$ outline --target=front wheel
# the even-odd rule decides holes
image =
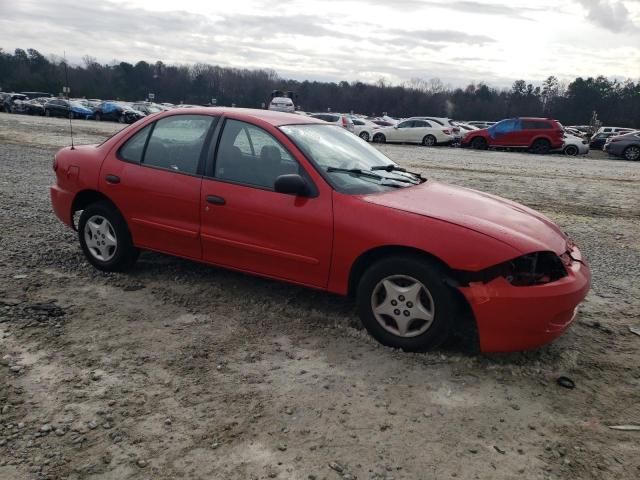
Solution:
[[[101,121],[102,119],[101,114],[97,112],[96,112],[94,116],[94,119],[97,121]]]
[[[435,263],[419,257],[403,256],[394,256],[377,262],[366,271],[359,283],[357,293],[357,306],[359,315],[364,326],[373,337],[384,345],[409,351],[425,351],[438,347],[448,338],[456,311],[453,293],[444,282],[446,275],[442,267]]]
[[[107,202],[98,202],[88,206],[81,214],[78,226],[79,239],[83,252],[90,263],[99,270],[108,271],[124,271],[132,267],[137,259],[139,252],[133,245],[129,230],[124,219],[117,209]]]
[[[422,145],[427,146],[434,146],[436,143],[436,138],[432,135],[428,135],[424,137],[422,141]]]
[[[45,110],[45,115],[46,117],[50,117],[51,115],[51,114],[50,110],[46,109]]]
[[[623,157],[627,160],[633,161],[637,161],[640,160],[640,147],[638,146],[633,145],[626,148],[623,153]]]
[[[486,150],[487,148],[487,143],[485,139],[481,137],[475,137],[471,142],[471,148],[478,150]]]
[[[565,147],[564,151],[565,155],[572,156],[577,156],[579,152],[579,150],[577,146],[573,145],[569,145]]]

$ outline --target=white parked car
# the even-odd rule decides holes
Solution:
[[[354,133],[361,138],[367,142],[372,140],[375,132],[381,128],[380,126],[368,120],[362,118],[354,117],[350,117],[354,125]]]
[[[634,131],[634,129],[623,127],[618,127],[602,126],[604,127],[600,127],[595,133],[594,136],[595,136],[601,133],[610,133],[621,134],[630,133]]]
[[[445,127],[436,123],[419,118],[415,119],[411,118],[403,121],[394,126],[381,128],[376,131],[373,136],[373,141],[377,143],[415,143],[427,146],[432,146],[440,144],[451,144],[455,139],[451,127]]]
[[[585,155],[589,153],[589,142],[585,138],[565,133],[564,142],[562,149],[553,150],[553,152],[561,152],[569,156]]]
[[[295,107],[294,103],[292,99],[288,97],[274,97],[269,104],[268,109],[271,110],[291,113],[295,113]]]
[[[489,127],[495,124],[497,122],[487,121],[468,121],[467,124],[474,126],[480,129],[488,128]]]
[[[309,116],[315,118],[331,123],[341,126],[354,134],[354,124],[352,120],[348,115],[336,113],[316,113]]]

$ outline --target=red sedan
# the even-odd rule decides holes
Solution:
[[[159,113],[133,124],[99,145],[64,148],[56,154],[53,167],[58,181],[50,188],[54,212],[64,222],[78,231],[80,244],[89,262],[104,271],[123,271],[133,266],[140,250],[151,250],[355,297],[360,317],[367,330],[381,343],[413,352],[436,347],[458,328],[461,311],[473,312],[482,351],[510,351],[537,347],[559,336],[573,320],[578,306],[588,292],[591,272],[577,247],[547,217],[514,202],[472,190],[442,184],[403,169],[349,131],[304,116],[270,111],[216,108],[192,108]],[[74,223],[74,213],[81,211],[77,227]]]

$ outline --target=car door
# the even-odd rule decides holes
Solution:
[[[202,180],[203,151],[209,142],[217,117],[206,115],[176,114],[164,117],[139,129],[118,149],[109,153],[102,166],[100,178],[100,190],[113,201],[125,217],[136,246],[195,259],[201,259],[200,226],[200,192]]]
[[[411,130],[413,126],[414,122],[412,121],[404,121],[389,129],[389,134],[387,137],[387,141],[400,142],[408,142],[411,137]]]
[[[434,131],[433,126],[429,122],[422,120],[414,120],[413,123],[408,140],[406,140],[413,143],[422,143],[424,137],[430,134],[434,136],[438,141],[438,137]]]
[[[274,192],[274,181],[282,174],[300,174],[311,185],[318,185],[301,163],[302,155],[282,132],[268,125],[259,126],[236,119],[227,118],[222,129],[214,162],[207,169],[207,175],[203,180],[201,199],[201,231],[203,259],[212,263],[320,288],[327,285],[330,264],[333,229],[331,191],[327,184],[314,187],[310,196],[297,196]]]
[[[506,119],[497,123],[488,129],[490,141],[490,145],[495,146],[514,146],[516,141],[515,137],[515,133],[517,125],[516,119]]]

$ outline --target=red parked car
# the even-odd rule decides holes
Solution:
[[[458,328],[462,311],[473,312],[482,351],[512,351],[540,346],[561,334],[575,318],[577,306],[589,291],[590,271],[577,246],[545,216],[517,203],[479,192],[436,182],[402,168],[345,129],[303,116],[272,111],[217,108],[192,108],[158,113],[131,125],[101,144],[64,148],[56,154],[53,166],[58,180],[51,190],[53,209],[62,222],[77,229],[81,246],[89,262],[102,271],[123,271],[133,266],[140,250],[151,250],[355,297],[359,314],[367,330],[383,344],[417,352],[435,347]],[[76,226],[73,219],[77,211],[82,211]]]
[[[461,145],[465,147],[470,147],[476,149],[499,148],[512,148],[525,149],[538,154],[545,154],[554,149],[562,148],[564,141],[564,130],[562,125],[556,120],[551,119],[522,117],[503,120],[487,128],[469,132],[462,140]]]

